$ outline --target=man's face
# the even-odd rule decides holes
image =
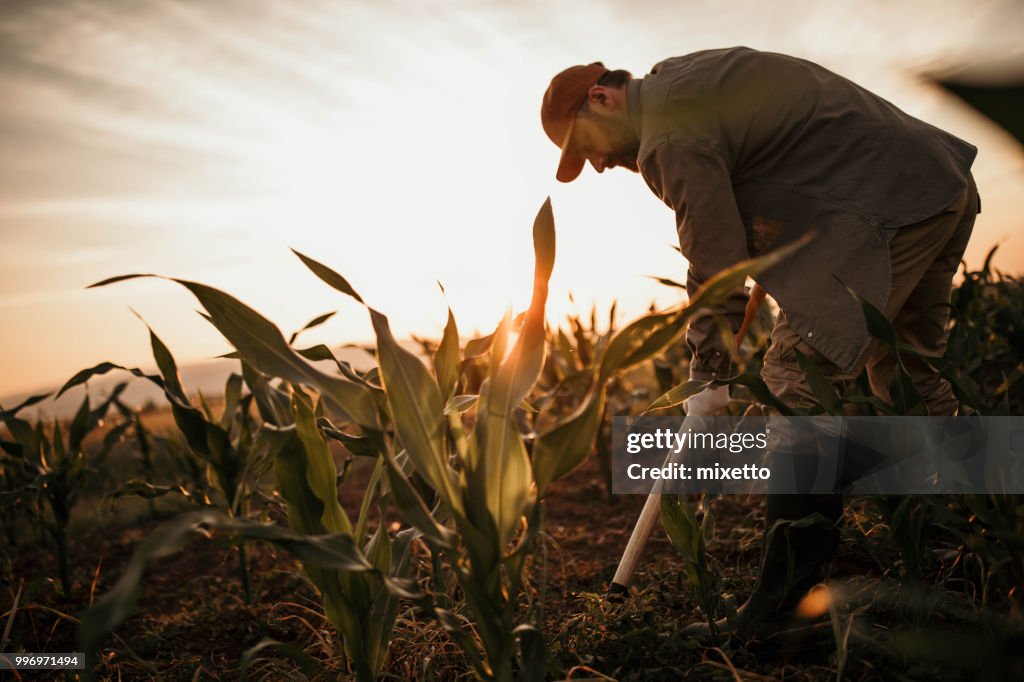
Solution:
[[[623,115],[612,115],[591,111],[585,107],[577,115],[573,128],[572,141],[573,149],[591,164],[598,173],[602,173],[604,169],[620,166],[638,173],[637,158],[639,150],[639,142],[627,118]]]

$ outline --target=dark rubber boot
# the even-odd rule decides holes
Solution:
[[[842,514],[842,499],[840,495],[768,495],[766,506],[766,527],[762,560],[758,578],[751,596],[737,611],[734,618],[716,620],[715,629],[720,634],[735,633],[745,637],[765,636],[786,628],[794,622],[794,609],[810,589],[822,580],[822,569],[832,556],[838,544],[839,532],[836,526]],[[706,637],[712,633],[708,622],[697,622],[685,628],[683,633],[695,637]]]

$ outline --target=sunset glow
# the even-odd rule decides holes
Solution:
[[[966,260],[977,266],[992,243],[1004,242],[996,265],[1013,273],[1024,269],[1020,217],[1024,212],[1024,156],[1016,142],[963,104],[918,79],[921,71],[995,59],[1020,64],[1022,15],[1015,3],[948,3],[948,11],[935,13],[932,5],[790,3],[769,13],[761,2],[733,3],[729,9],[671,3],[641,15],[634,3],[394,3],[174,2],[140,5],[78,1],[65,3],[17,3],[0,9],[0,86],[6,94],[0,120],[0,321],[0,396],[51,387],[79,369],[106,360],[134,366],[151,363],[146,331],[128,308],[138,310],[183,361],[225,353],[229,346],[195,312],[196,302],[169,282],[141,280],[93,291],[83,287],[110,276],[141,271],[198,280],[227,290],[272,318],[287,333],[329,309],[340,313],[305,340],[334,344],[371,338],[365,310],[319,283],[288,250],[295,247],[343,273],[369,303],[390,315],[397,334],[440,335],[449,304],[466,332],[490,332],[508,306],[525,309],[531,293],[533,216],[550,194],[559,236],[549,309],[551,323],[596,304],[602,320],[616,298],[623,320],[678,297],[645,275],[684,279],[685,263],[675,251],[673,218],[637,175],[624,171],[585,174],[568,186],[554,182],[557,151],[540,130],[540,96],[554,73],[571,64],[598,60],[642,74],[661,58],[711,47],[744,44],[814,59],[860,82],[906,110],[974,143],[981,150],[974,170],[985,204]],[[949,20],[960,9],[972,16],[970,23]],[[942,14],[941,31],[925,19]]]

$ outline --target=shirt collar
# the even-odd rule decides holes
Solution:
[[[642,128],[641,123],[642,112],[641,105],[641,86],[644,79],[632,79],[627,83],[626,94],[627,113],[637,138],[641,139]]]

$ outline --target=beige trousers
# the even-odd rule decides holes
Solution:
[[[929,357],[941,357],[945,352],[948,336],[949,307],[953,277],[958,268],[971,234],[979,206],[975,181],[971,176],[967,187],[946,210],[925,220],[896,229],[890,241],[891,279],[890,297],[883,313],[893,324],[899,339]],[[890,399],[889,388],[895,366],[895,359],[889,348],[875,339],[860,364],[848,371],[844,371],[815,350],[790,327],[783,312],[772,333],[771,345],[765,356],[762,377],[770,390],[789,406],[801,410],[818,404],[797,362],[794,348],[812,359],[842,396],[865,365],[873,392],[885,401]],[[902,360],[912,380],[926,402],[930,414],[934,416],[957,414],[958,403],[949,384],[924,359],[905,355]]]

